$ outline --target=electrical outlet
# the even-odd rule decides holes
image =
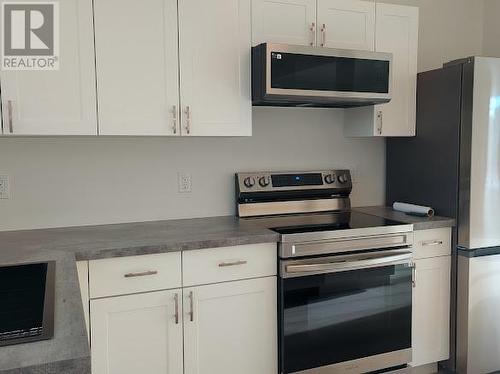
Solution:
[[[192,190],[192,181],[191,174],[185,173],[178,173],[178,191],[181,193],[190,193]]]
[[[9,177],[6,175],[0,175],[0,199],[9,199],[10,197],[10,190]]]

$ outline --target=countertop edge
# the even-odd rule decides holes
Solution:
[[[86,374],[91,372],[91,360],[90,356],[76,358],[29,366],[10,369],[0,370],[0,374],[53,374],[67,373],[80,374]]]

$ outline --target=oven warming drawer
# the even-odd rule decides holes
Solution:
[[[393,233],[388,234],[358,237],[343,237],[327,239],[298,242],[280,242],[280,254],[281,258],[299,257],[347,252],[386,248],[409,247],[413,245],[414,235],[412,231],[407,232]]]

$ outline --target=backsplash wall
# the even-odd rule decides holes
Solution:
[[[248,138],[66,138],[0,138],[0,174],[9,175],[11,183],[11,200],[0,200],[0,231],[6,230],[98,224],[223,215],[234,214],[234,172],[249,170],[293,170],[321,168],[349,168],[353,170],[354,188],[352,199],[356,206],[384,204],[385,141],[381,139],[348,139],[343,137],[343,111],[332,109],[254,108],[253,136]],[[178,193],[177,172],[192,174],[192,193]]]

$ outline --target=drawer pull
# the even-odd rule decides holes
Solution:
[[[443,241],[441,240],[433,240],[429,241],[425,241],[421,242],[421,245],[424,246],[431,246],[442,245],[443,243]]]
[[[146,272],[132,273],[128,273],[124,275],[125,278],[140,277],[145,276],[149,276],[158,274],[158,271],[144,271]]]
[[[219,263],[218,267],[225,267],[236,266],[243,265],[247,264],[247,261],[243,260],[239,260],[241,261],[229,262],[225,262]]]

